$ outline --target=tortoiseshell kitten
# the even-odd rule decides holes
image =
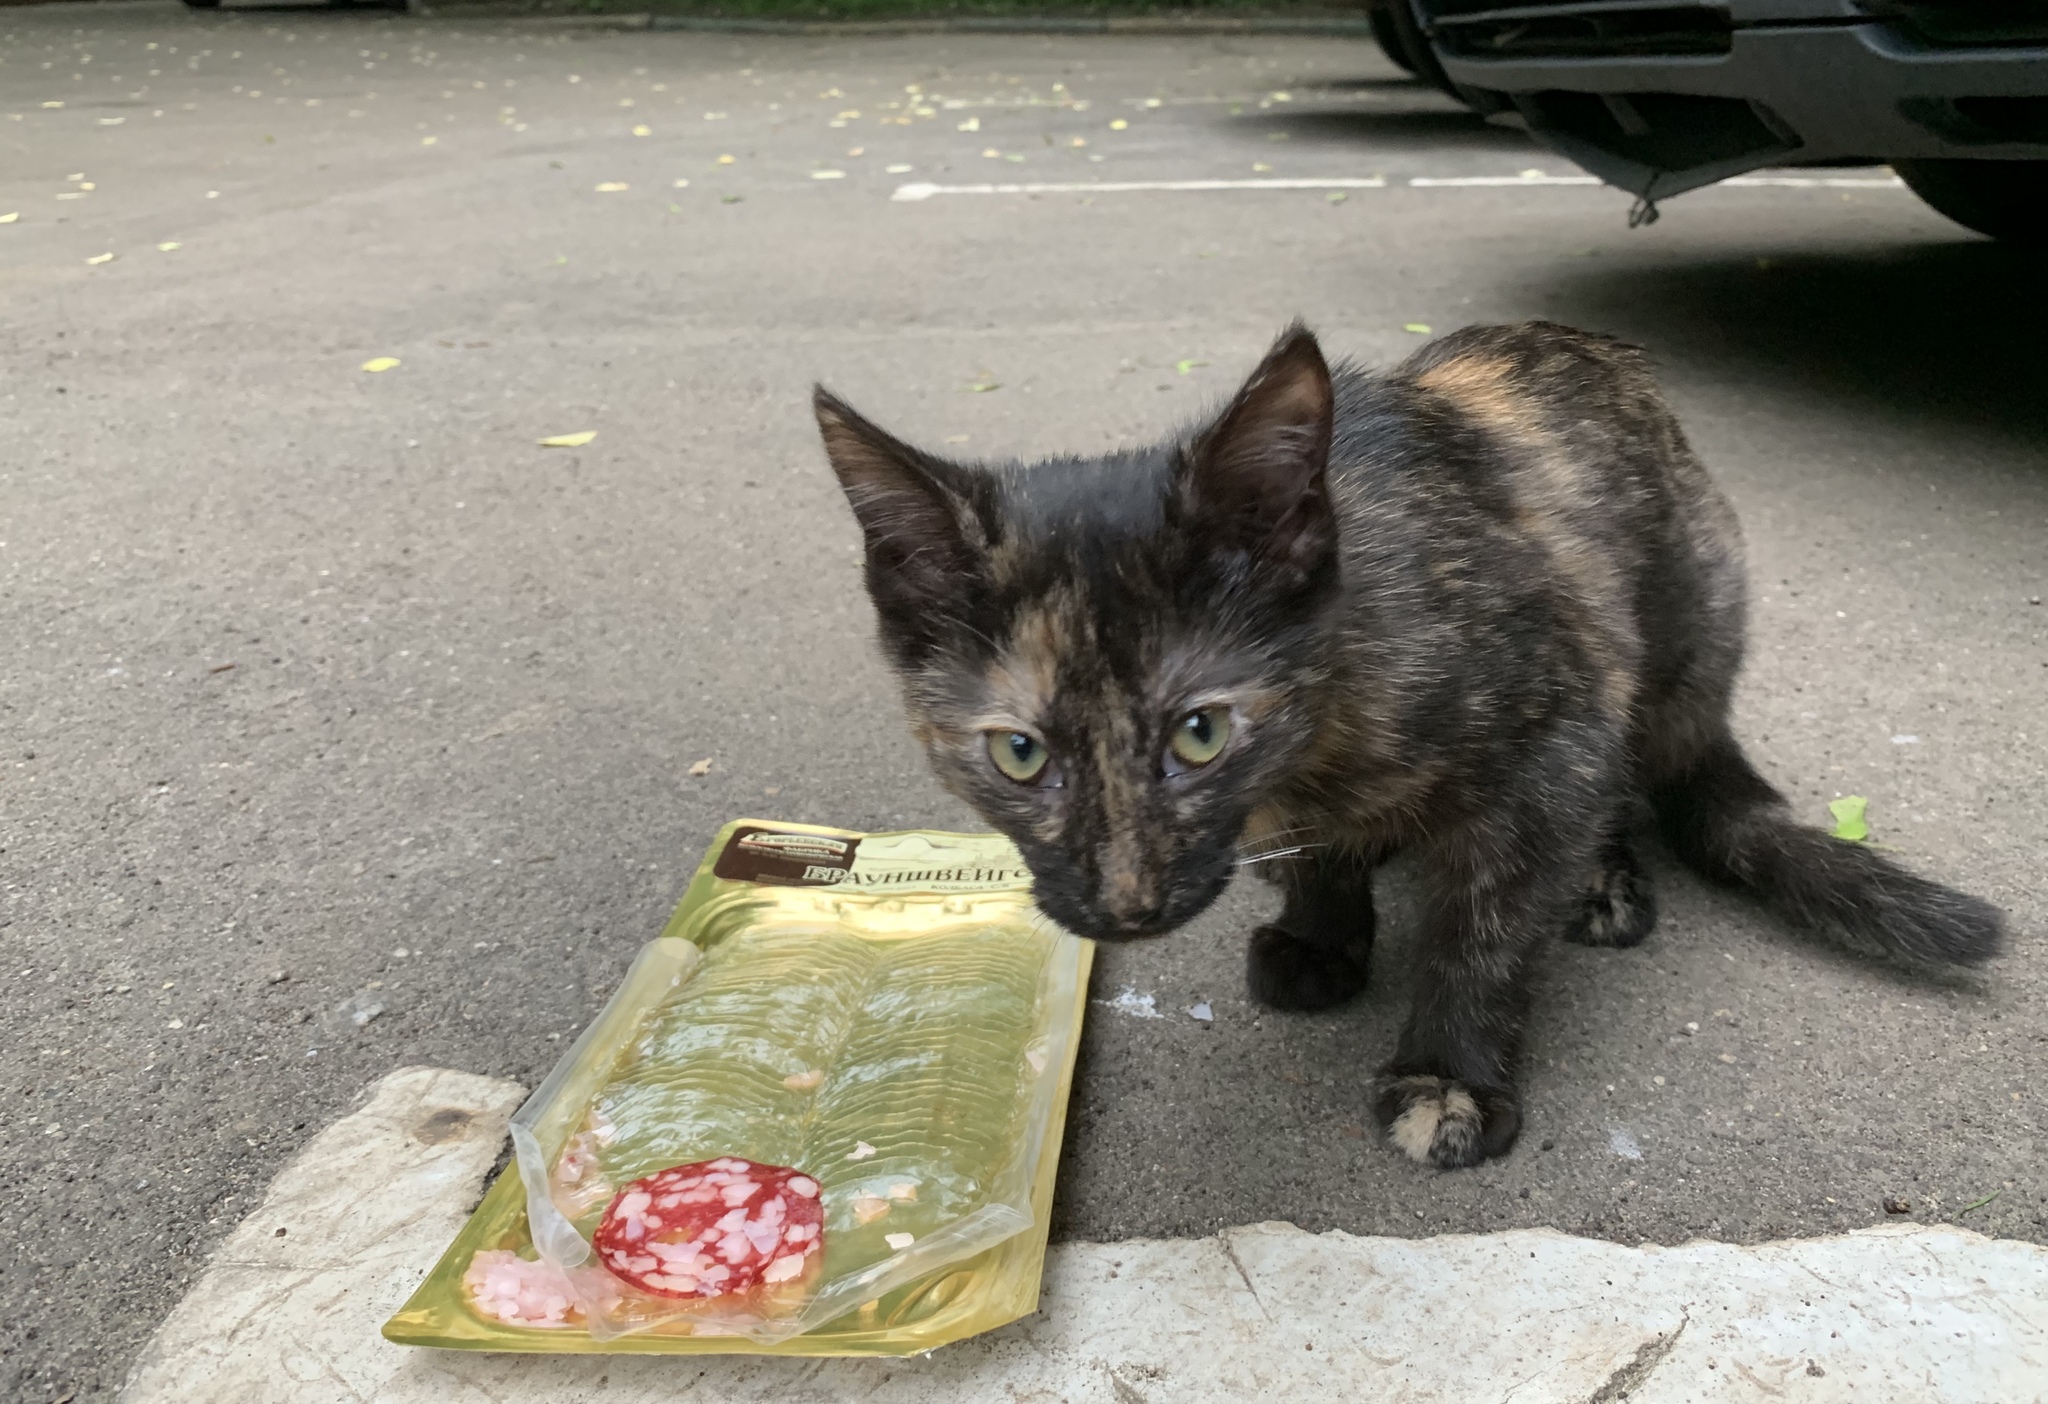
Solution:
[[[1799,825],[1729,732],[1729,701],[1744,648],[1745,586],[1739,530],[1633,347],[1554,324],[1459,331],[1383,375],[1326,363],[1311,333],[1291,328],[1214,422],[1181,439],[1102,457],[964,466],[899,443],[820,388],[814,401],[828,454],[866,536],[866,579],[914,727],[940,779],[1022,849],[1042,909],[1074,932],[1109,941],[1159,935],[1201,913],[1230,882],[1241,847],[1300,855],[1260,866],[1284,887],[1284,913],[1250,937],[1249,986],[1269,1006],[1308,1011],[1348,1000],[1365,986],[1374,925],[1372,870],[1397,849],[1419,854],[1425,889],[1412,1011],[1377,1093],[1376,1116],[1402,1152],[1436,1167],[1468,1166],[1508,1150],[1522,1122],[1514,1080],[1530,964],[1550,933],[1591,945],[1634,946],[1654,925],[1653,894],[1633,850],[1634,819],[1647,809],[1678,856],[1706,876],[1749,891],[1787,918],[1859,949],[1921,962],[1979,962],[1999,949],[2002,919],[1992,906],[1912,875],[1869,849]]]

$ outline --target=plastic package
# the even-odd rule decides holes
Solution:
[[[643,950],[613,998],[513,1120],[516,1167],[500,1180],[432,1274],[385,1330],[387,1338],[417,1344],[527,1350],[773,1350],[779,1353],[911,1353],[991,1327],[1035,1309],[1055,1161],[1093,948],[1051,925],[1030,903],[1028,870],[1000,837],[923,832],[871,834],[741,820],[723,830],[662,936]],[[823,1241],[797,1277],[776,1268],[756,1290],[701,1299],[645,1292],[602,1266],[589,1241],[621,1187],[663,1170],[727,1157],[795,1172],[774,1182],[819,1188]]]

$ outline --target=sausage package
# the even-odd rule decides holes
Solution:
[[[641,952],[616,994],[513,1119],[515,1160],[384,1334],[397,1343],[506,1351],[752,1352],[819,1355],[912,1354],[989,1329],[1036,1310],[1053,1183],[1093,949],[1036,912],[1022,859],[1001,837],[933,832],[861,833],[785,823],[740,820],[723,829],[661,936]]]

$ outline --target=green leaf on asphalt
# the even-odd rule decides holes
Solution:
[[[1000,383],[988,378],[977,382],[969,384],[963,387],[968,393],[987,393],[1000,388]]]
[[[1414,334],[1429,335],[1432,329],[1429,324],[1417,322],[1404,324],[1403,330]]]
[[[2003,1192],[2001,1188],[1963,1207],[1957,1211],[1959,1215],[1968,1213],[1985,1206],[2000,1196]]]
[[[1194,359],[1184,359],[1176,362],[1175,366],[1178,373],[1184,376],[1190,374],[1194,368],[1209,366],[1210,362]]]
[[[360,368],[363,372],[376,373],[381,373],[397,367],[402,363],[398,358],[385,356],[373,358],[363,363]]]
[[[544,438],[538,441],[539,445],[544,447],[567,448],[581,447],[591,442],[596,436],[596,431],[580,431]]]
[[[1865,819],[1867,801],[1865,797],[1851,795],[1830,801],[1829,808],[1837,822],[1832,834],[1835,838],[1858,843],[1867,841],[1869,832]]]

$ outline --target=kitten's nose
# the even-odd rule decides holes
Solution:
[[[1134,933],[1146,931],[1156,924],[1162,909],[1157,882],[1147,875],[1128,868],[1110,873],[1103,883],[1102,898],[1105,912],[1118,929]]]

